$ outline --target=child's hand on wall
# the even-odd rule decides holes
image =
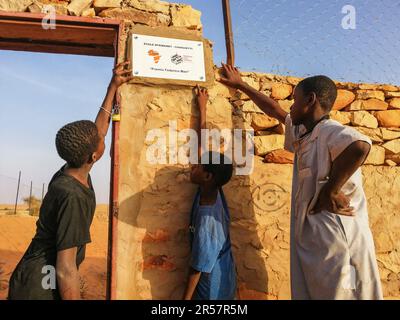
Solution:
[[[200,111],[206,111],[206,109],[209,97],[207,89],[203,88],[200,88],[200,87],[198,84],[196,88],[197,101]]]
[[[233,88],[237,89],[241,89],[245,83],[242,79],[239,70],[235,67],[222,63],[223,73],[222,72],[223,77],[221,77],[218,81],[227,86]]]
[[[117,88],[121,85],[133,79],[132,73],[132,69],[131,68],[127,69],[126,68],[130,66],[130,61],[126,61],[118,64],[117,65],[113,70],[113,76],[111,80],[110,86]]]

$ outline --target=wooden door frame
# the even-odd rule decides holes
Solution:
[[[8,50],[66,54],[73,54],[95,56],[114,57],[114,65],[117,64],[120,51],[119,41],[123,30],[123,21],[114,19],[79,17],[56,15],[55,23],[55,29],[44,29],[42,24],[45,14],[19,13],[0,11],[0,50]],[[119,121],[113,121],[112,128],[111,161],[110,194],[108,236],[107,269],[107,280],[106,299],[116,299],[116,250],[118,207],[119,149]]]

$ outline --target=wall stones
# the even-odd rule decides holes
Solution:
[[[292,86],[288,84],[277,83],[273,83],[271,91],[272,89],[271,97],[274,99],[279,100],[283,100],[289,97],[292,93]]]
[[[383,144],[382,146],[386,151],[387,153],[392,155],[395,154],[400,154],[400,139],[395,139],[397,140],[392,140]]]
[[[351,121],[352,115],[350,112],[332,111],[330,112],[330,116],[333,120],[337,121],[342,124],[345,125],[349,124]]]
[[[263,162],[270,163],[289,164],[293,164],[294,158],[294,154],[286,150],[282,149],[278,149],[268,153],[265,157]]]
[[[338,93],[337,98],[332,109],[333,110],[341,110],[347,106],[354,101],[355,97],[355,94],[352,92],[348,90],[338,89]]]
[[[349,107],[348,109],[349,111],[362,110],[386,110],[388,107],[388,103],[385,102],[377,99],[372,98],[374,99],[362,100],[357,100],[352,103]]]
[[[55,8],[56,14],[67,15],[68,15],[68,6],[69,2],[68,1],[56,0],[34,0],[32,4],[28,7],[28,11],[32,13],[42,13],[46,5],[51,5]]]
[[[256,155],[263,156],[267,154],[268,152],[279,149],[283,149],[284,145],[284,136],[282,135],[270,134],[272,135],[262,136],[258,136],[254,137],[254,141],[255,151]]]
[[[99,11],[110,8],[119,8],[121,5],[122,0],[94,0],[93,5],[94,9],[97,11]]]
[[[188,5],[172,5],[171,8],[172,26],[179,27],[185,27],[189,29],[196,30],[202,30],[202,25],[200,20],[201,16],[201,12],[194,9]]]
[[[264,114],[255,114],[252,116],[252,120],[251,125],[254,129],[256,131],[267,129],[277,126],[279,123],[279,121]]]
[[[167,15],[171,14],[170,13],[170,5],[169,3],[164,1],[150,0],[128,0],[128,6],[141,10],[151,12],[158,12]]]
[[[171,18],[165,15],[148,12],[143,11],[132,8],[115,8],[111,9],[107,9],[100,12],[99,15],[100,17],[113,18],[118,18],[128,20],[135,23],[138,23],[150,26],[167,26],[171,23]]]
[[[370,90],[357,90],[356,93],[357,99],[362,100],[373,99],[377,99],[383,101],[385,101],[385,96],[384,92],[380,91]]]
[[[394,99],[390,99],[389,102],[389,107],[395,109],[400,109],[400,98],[392,98]]]
[[[400,110],[389,110],[385,111],[379,111],[375,113],[375,115],[377,119],[380,126],[389,128],[392,127],[400,127]]]
[[[354,126],[360,126],[370,128],[377,128],[378,126],[378,122],[376,118],[371,114],[365,111],[357,111],[353,113],[351,120],[351,124]]]
[[[385,162],[385,148],[382,147],[377,145],[372,145],[370,152],[365,162],[366,166],[367,164],[374,165],[383,165]]]
[[[29,6],[33,3],[33,0],[0,0],[0,10],[12,12],[21,12],[26,11]]]
[[[72,0],[70,4],[69,4],[67,8],[70,15],[76,16],[80,16],[84,10],[89,9],[92,4],[93,4],[93,0]]]

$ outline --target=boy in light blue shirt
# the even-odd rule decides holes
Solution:
[[[195,197],[191,213],[190,231],[191,239],[191,255],[188,281],[184,296],[185,300],[231,300],[235,298],[236,286],[236,272],[231,247],[229,230],[230,226],[230,217],[228,208],[222,188],[231,179],[233,168],[231,161],[218,152],[208,152],[209,162],[192,166],[191,181],[200,187]],[[198,94],[197,99],[200,111],[200,123],[199,130],[205,127],[206,107],[208,99],[207,90],[198,88]],[[199,156],[201,153],[201,140],[199,146]],[[202,161],[205,158],[203,154]]]

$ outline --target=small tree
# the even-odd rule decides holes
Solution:
[[[30,204],[30,210],[29,214],[33,216],[38,216],[39,214],[41,204],[41,200],[38,199],[34,196],[30,196],[32,197],[27,197],[22,200],[29,206],[29,202]]]

